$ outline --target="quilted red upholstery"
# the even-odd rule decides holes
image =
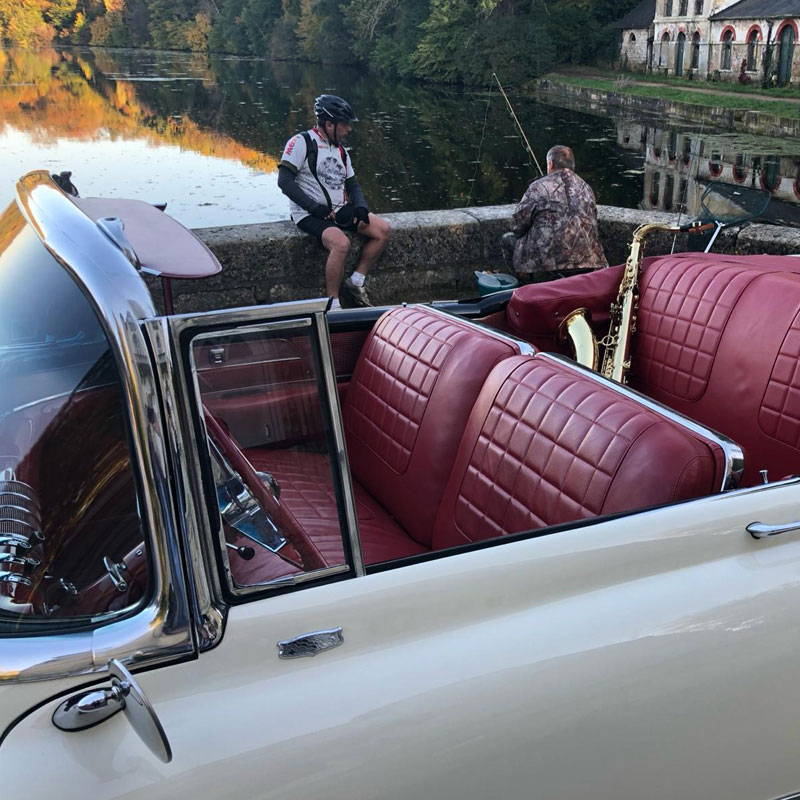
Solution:
[[[650,389],[690,401],[698,399],[705,391],[722,336],[734,307],[750,283],[758,274],[744,267],[698,260],[665,258],[650,264],[641,277],[639,309],[635,345],[635,381],[638,388],[650,395]]]
[[[504,358],[519,354],[519,347],[472,326],[422,307],[396,308],[381,317],[363,348],[346,397],[343,414],[350,464],[354,479],[366,489],[416,542],[429,548],[437,508],[448,479],[464,426],[483,382],[495,364]]]
[[[281,487],[280,502],[286,505],[331,566],[344,563],[342,536],[329,458],[323,454],[282,450],[252,449],[245,453],[256,469],[271,473]],[[360,536],[365,562],[369,564],[419,554],[427,549],[414,542],[366,491],[354,480],[354,489]]]
[[[766,469],[773,479],[800,472],[800,374],[797,369],[800,322],[800,259],[786,256],[735,256],[689,253],[646,259],[642,268],[637,329],[632,341],[631,385],[654,399],[734,439],[745,450],[744,486],[759,482],[759,470]],[[595,308],[610,300],[608,276],[595,273],[542,285],[527,286],[509,313],[517,309],[516,321],[531,328],[532,338],[508,320],[519,334],[538,341],[545,330],[554,330],[568,306]]]
[[[498,366],[488,379],[471,416],[435,524],[433,549],[441,548],[600,515],[636,509],[711,493],[721,487],[725,460],[718,445],[584,375],[581,371],[543,356],[511,359]]]
[[[639,330],[634,337],[631,385],[659,401],[729,436],[741,445],[745,453],[744,486],[760,482],[759,470],[766,469],[773,479],[800,472],[800,437],[797,432],[800,418],[800,375],[797,370],[800,297],[800,259],[783,257],[753,259],[686,255],[658,260],[649,265],[643,278]],[[668,303],[661,287],[673,287],[677,299]]]

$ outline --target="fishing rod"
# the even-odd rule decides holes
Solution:
[[[492,75],[496,82],[506,102],[509,111],[523,139],[526,149],[532,158],[540,174],[543,178],[544,173],[528,140],[519,120],[511,103],[496,73],[493,72]]]

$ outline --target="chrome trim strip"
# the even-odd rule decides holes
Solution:
[[[337,461],[342,479],[346,520],[356,576],[362,576],[366,573],[355,505],[355,499],[345,440],[343,420],[340,407],[338,390],[326,313],[317,313],[316,317],[318,324],[324,379],[329,405],[331,409]]]
[[[579,372],[600,384],[628,398],[633,400],[693,432],[713,441],[721,447],[725,457],[725,472],[720,491],[726,491],[738,487],[744,470],[744,456],[742,448],[735,442],[719,432],[707,427],[627,386],[606,378],[594,371],[560,354],[548,353],[538,353],[535,357],[548,359]]]
[[[291,357],[245,361],[237,361],[233,362],[225,361],[218,364],[210,364],[197,368],[198,373],[202,373],[212,371],[223,370],[227,367],[232,368],[250,367],[266,365],[270,365],[287,364],[293,362],[303,362],[299,356]]]
[[[473,327],[479,331],[502,341],[513,344],[520,349],[520,355],[529,356],[534,356],[537,352],[530,343],[506,333],[497,330],[481,324],[452,312],[443,310],[439,308],[432,306],[420,304],[419,306],[445,318],[458,320],[466,325]]]
[[[271,304],[267,306],[253,306],[204,312],[196,312],[170,316],[169,321],[173,334],[179,334],[189,328],[223,323],[227,326],[237,326],[237,333],[248,329],[248,323],[256,329],[266,319],[272,316],[285,318],[296,315],[306,318],[327,308],[328,300],[324,298]],[[292,327],[291,321],[286,320],[287,327]],[[153,319],[157,315],[152,314]]]
[[[203,651],[214,647],[222,638],[227,608],[221,601],[221,589],[215,573],[209,566],[214,563],[214,555],[204,549],[198,510],[203,496],[202,483],[195,479],[201,474],[195,448],[185,443],[194,441],[191,419],[186,423],[186,408],[182,386],[170,347],[170,333],[167,318],[145,320],[142,327],[149,340],[156,369],[162,389],[162,400],[167,430],[170,437],[172,462],[180,513],[184,522],[181,532],[189,578],[191,610],[199,650]],[[187,430],[189,439],[183,434]]]
[[[194,651],[186,603],[187,592],[181,564],[175,510],[172,503],[167,447],[158,399],[158,386],[138,319],[154,314],[153,302],[142,280],[120,252],[52,181],[45,170],[27,174],[17,183],[17,207],[51,254],[64,266],[91,302],[104,329],[121,376],[121,387],[130,427],[132,461],[141,479],[137,495],[152,566],[153,596],[145,607],[126,619],[111,621],[93,630],[59,635],[4,638],[0,650],[0,682],[24,682],[87,674],[104,669],[110,658],[115,657],[137,665],[161,664]]]
[[[176,421],[182,433],[183,441],[193,442],[195,438],[195,420],[191,403],[201,396],[193,356],[190,352],[191,374],[185,374],[181,350],[181,339],[184,332],[201,325],[220,325],[217,331],[195,335],[192,340],[212,338],[229,333],[258,332],[307,328],[312,325],[310,315],[322,314],[329,304],[327,299],[274,304],[267,306],[179,315],[145,320],[147,329],[169,338],[171,348],[170,377],[165,373],[164,382],[175,388]],[[218,519],[210,520],[206,511],[207,503],[198,511],[196,502],[191,518],[187,518],[186,535],[187,558],[192,567],[197,593],[198,613],[202,615],[212,608],[223,614],[227,611],[222,585],[223,580],[237,597],[245,598],[272,588],[281,588],[352,571],[348,564],[336,565],[325,569],[247,587],[236,585],[232,576],[228,552]],[[181,462],[179,474],[185,496],[199,498],[205,497],[202,467],[198,450],[192,445],[175,451]],[[320,341],[326,389],[329,393],[327,370],[328,359],[325,355],[326,344]],[[218,552],[222,554],[223,575],[214,568]],[[219,639],[200,642],[201,650],[213,646]],[[284,317],[299,314],[304,316],[288,320]],[[200,419],[199,426],[205,433],[205,421]],[[274,316],[282,317],[273,321],[264,321]],[[334,408],[338,409],[338,394]],[[214,531],[219,531],[219,540]]]
[[[276,578],[262,583],[247,585],[239,585],[231,578],[230,587],[237,597],[246,598],[255,594],[263,594],[265,590],[276,589],[297,586],[310,582],[351,572],[351,567],[347,564],[341,564],[309,572],[304,572],[299,574]]]

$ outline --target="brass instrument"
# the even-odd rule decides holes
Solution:
[[[602,363],[598,371],[605,377],[624,384],[631,366],[630,355],[631,336],[636,331],[636,316],[638,301],[638,276],[643,254],[642,242],[649,233],[659,230],[669,233],[695,233],[713,227],[710,223],[704,224],[695,222],[686,225],[675,227],[660,223],[649,223],[639,226],[634,232],[630,250],[616,300],[611,304],[609,331],[601,340],[597,340],[587,318],[587,310],[581,307],[570,313],[562,322],[559,328],[559,338],[570,340],[577,362],[597,371],[600,363],[600,345],[604,348]]]

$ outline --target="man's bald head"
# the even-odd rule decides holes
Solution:
[[[548,166],[548,173],[560,169],[566,169],[575,170],[575,163],[573,151],[569,147],[561,145],[556,145],[549,150],[546,157]]]

